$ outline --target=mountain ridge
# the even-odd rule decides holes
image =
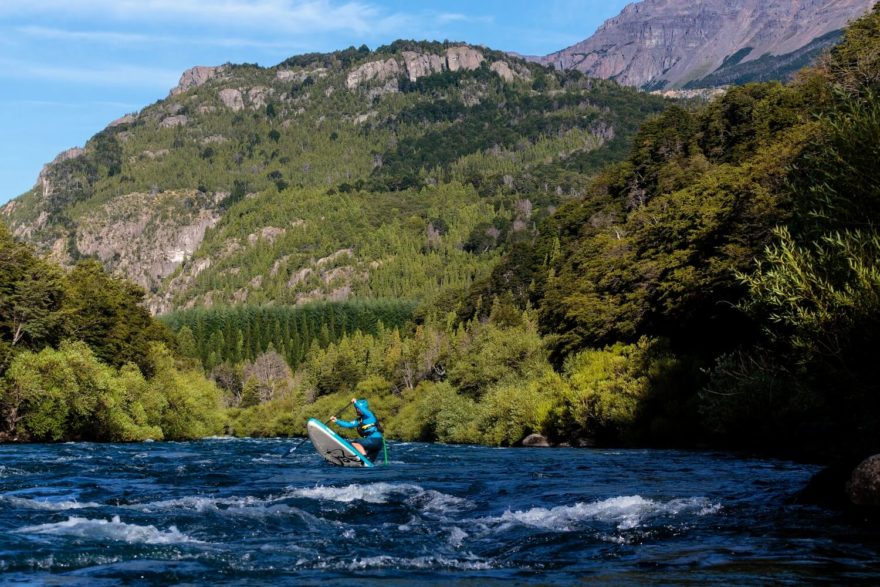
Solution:
[[[529,57],[534,61],[561,69],[576,69],[591,76],[615,80],[623,84],[649,89],[664,89],[705,87],[726,79],[721,73],[742,63],[748,63],[766,56],[786,57],[792,62],[775,74],[784,77],[803,66],[805,61],[796,55],[817,39],[840,30],[851,20],[867,12],[875,0],[708,0],[696,4],[673,0],[645,0],[627,5],[619,15],[603,23],[592,36],[569,47],[542,57]],[[827,42],[812,48],[806,60],[812,59],[827,47]]]
[[[145,288],[154,314],[185,307],[248,303],[296,304],[353,297],[422,296],[445,287],[463,287],[486,272],[496,258],[499,244],[526,231],[558,202],[582,190],[590,171],[623,151],[641,119],[663,108],[664,101],[613,84],[546,69],[484,47],[454,43],[399,41],[372,51],[366,48],[295,56],[271,67],[229,64],[188,68],[168,97],[110,123],[83,146],[63,153],[44,168],[34,188],[0,208],[14,234],[65,265],[89,256]]]

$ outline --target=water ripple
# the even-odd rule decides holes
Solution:
[[[728,454],[673,451],[560,449],[536,451],[411,443],[391,445],[392,465],[365,470],[335,468],[325,464],[307,445],[289,456],[290,441],[217,438],[194,443],[86,444],[0,446],[0,583],[85,585],[148,584],[352,584],[520,584],[569,585],[589,578],[602,584],[689,583],[743,584],[875,581],[880,578],[880,538],[877,530],[854,525],[832,512],[785,502],[817,468],[777,460],[741,459]]]

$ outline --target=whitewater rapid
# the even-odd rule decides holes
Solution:
[[[72,444],[45,446],[0,447],[5,463],[0,470],[0,583],[116,584],[121,583],[261,584],[277,582],[330,585],[363,582],[521,584],[567,585],[593,575],[603,582],[652,582],[656,576],[645,569],[660,569],[665,583],[688,579],[736,583],[761,582],[768,577],[786,581],[813,580],[811,566],[798,563],[825,551],[829,541],[815,529],[834,527],[831,514],[786,504],[792,488],[805,481],[815,468],[784,462],[736,458],[722,454],[665,451],[505,450],[413,444],[393,445],[393,464],[370,471],[333,468],[308,451],[288,457],[284,441],[211,439],[202,442],[119,445]],[[876,568],[875,551],[852,549],[838,564],[842,578]]]

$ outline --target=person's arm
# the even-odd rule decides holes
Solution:
[[[346,428],[355,428],[359,425],[355,422],[334,418],[333,417],[332,422],[333,422],[341,427]]]

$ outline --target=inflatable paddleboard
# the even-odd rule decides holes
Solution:
[[[326,460],[335,465],[350,467],[374,467],[373,463],[353,447],[350,443],[320,421],[312,418],[307,421],[308,435],[317,452]]]

